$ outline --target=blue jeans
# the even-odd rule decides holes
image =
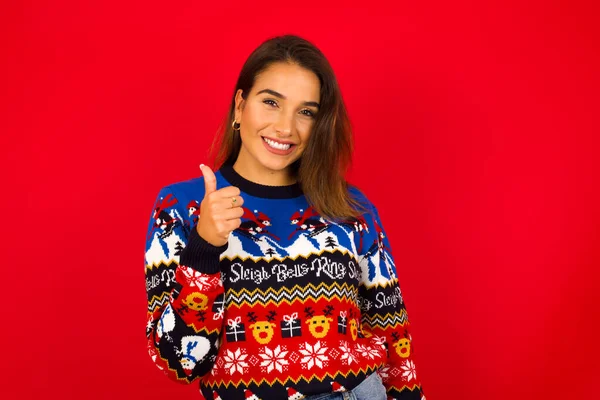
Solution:
[[[352,390],[344,392],[338,392],[315,395],[305,397],[305,400],[386,400],[387,398],[386,389],[382,382],[381,377],[375,372],[374,372]]]

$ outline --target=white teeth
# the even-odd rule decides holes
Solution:
[[[271,140],[267,138],[263,138],[268,145],[273,148],[280,150],[288,150],[291,146],[291,144],[281,144]]]

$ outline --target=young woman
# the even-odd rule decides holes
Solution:
[[[227,121],[221,131],[216,160],[218,171],[201,164],[203,177],[168,185],[159,192],[148,229],[145,257],[148,301],[147,344],[152,360],[170,377],[185,384],[199,378],[201,394],[208,399],[387,399],[424,399],[415,370],[411,335],[393,258],[377,210],[361,192],[343,179],[352,155],[351,129],[336,78],[328,61],[316,47],[300,37],[288,35],[267,40],[251,54],[240,72]]]

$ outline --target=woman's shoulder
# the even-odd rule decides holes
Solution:
[[[163,186],[160,190],[161,193],[170,193],[179,200],[181,201],[188,200],[186,201],[194,200],[200,203],[204,197],[205,190],[204,177],[200,176],[184,180],[174,181]],[[228,183],[224,182],[219,170],[214,172],[217,179],[217,188],[219,189]]]
[[[362,204],[372,206],[373,204],[369,198],[367,191],[361,188],[354,184],[348,183],[348,188],[349,192],[354,199]]]
[[[348,191],[352,199],[358,203],[366,212],[371,212],[375,207],[369,198],[364,190],[353,184],[348,183]]]

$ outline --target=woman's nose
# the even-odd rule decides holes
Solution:
[[[275,132],[276,130],[277,135],[283,137],[291,135],[292,127],[292,118],[286,117],[287,116],[282,116],[275,127]]]
[[[291,130],[289,129],[281,130],[283,129],[276,128],[276,133],[278,137],[285,137],[290,136],[291,132]]]

